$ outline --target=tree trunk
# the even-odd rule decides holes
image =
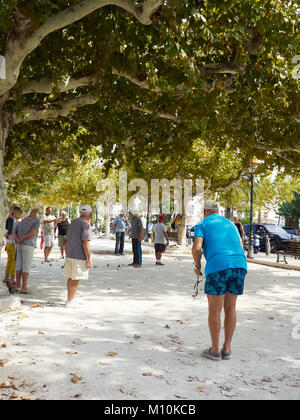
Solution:
[[[178,232],[178,245],[186,245],[186,215],[184,210],[182,216],[177,222]]]
[[[5,233],[5,223],[8,216],[10,207],[7,194],[7,187],[5,182],[4,163],[5,142],[9,132],[7,124],[0,111],[0,251],[3,245],[3,240]]]

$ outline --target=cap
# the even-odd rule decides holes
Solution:
[[[164,216],[163,215],[159,215],[158,220],[159,222],[163,222],[164,220]]]
[[[84,205],[80,207],[80,214],[89,214],[93,213],[93,211],[91,207],[92,206],[86,205]]]
[[[213,200],[208,200],[204,202],[204,210],[211,210],[211,211],[215,210],[219,210],[219,206],[217,202]]]
[[[128,213],[134,215],[135,213],[136,212],[132,209],[130,209],[129,208]]]

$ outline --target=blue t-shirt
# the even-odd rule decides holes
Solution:
[[[206,261],[205,273],[206,275],[227,269],[228,268],[244,268],[247,272],[247,263],[245,255],[241,245],[240,237],[236,226],[229,220],[218,214],[211,214],[198,223],[195,228],[194,238],[199,237],[204,238],[203,251]]]
[[[120,215],[117,215],[114,221],[115,229],[116,232],[125,232],[126,225],[126,221],[125,218]]]

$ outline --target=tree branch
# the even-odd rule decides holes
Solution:
[[[153,111],[147,108],[142,107],[137,105],[131,105],[131,109],[132,108],[138,111],[151,115],[156,115],[160,118],[171,120],[177,123],[178,124],[182,123],[182,120],[178,117],[172,114],[167,113],[158,111],[158,112]]]
[[[49,34],[55,31],[63,28],[79,20],[93,12],[108,5],[114,5],[124,9],[135,17],[140,22],[145,25],[149,25],[156,16],[156,14],[162,9],[163,0],[144,0],[143,5],[137,6],[134,0],[82,0],[81,2],[62,11],[51,17],[36,30],[32,30],[31,21],[22,16],[18,10],[15,18],[16,23],[13,29],[10,33],[7,41],[5,58],[6,62],[6,70],[7,78],[4,80],[0,79],[0,97],[8,91],[16,84],[19,74],[20,68],[24,60],[32,51],[36,49],[42,40]]]
[[[74,109],[82,107],[88,105],[93,105],[99,100],[91,95],[84,95],[70,99],[52,103],[46,104],[39,106],[24,107],[23,112],[24,118],[20,117],[14,114],[13,121],[13,125],[19,124],[25,121],[31,121],[42,120],[53,121],[61,117],[67,117]]]
[[[93,84],[97,82],[98,78],[96,74],[89,74],[91,75],[86,75],[75,77],[76,76],[71,77],[71,76],[67,77],[61,81],[55,82],[51,79],[47,78],[43,78],[38,80],[33,80],[29,81],[22,91],[22,94],[39,93],[50,94],[54,91],[65,92],[81,87],[85,87],[89,85],[89,84]]]

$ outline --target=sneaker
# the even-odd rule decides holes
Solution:
[[[62,260],[60,259],[64,259],[64,256],[61,256],[59,259]]]
[[[156,265],[164,266],[165,265],[161,262],[156,262]]]
[[[70,301],[68,300],[65,305],[66,308],[69,308],[74,306],[74,305],[73,301]]]
[[[117,256],[121,256],[121,254],[119,253],[114,254]]]
[[[142,266],[142,264],[134,264],[133,266],[136,268],[141,268]]]

